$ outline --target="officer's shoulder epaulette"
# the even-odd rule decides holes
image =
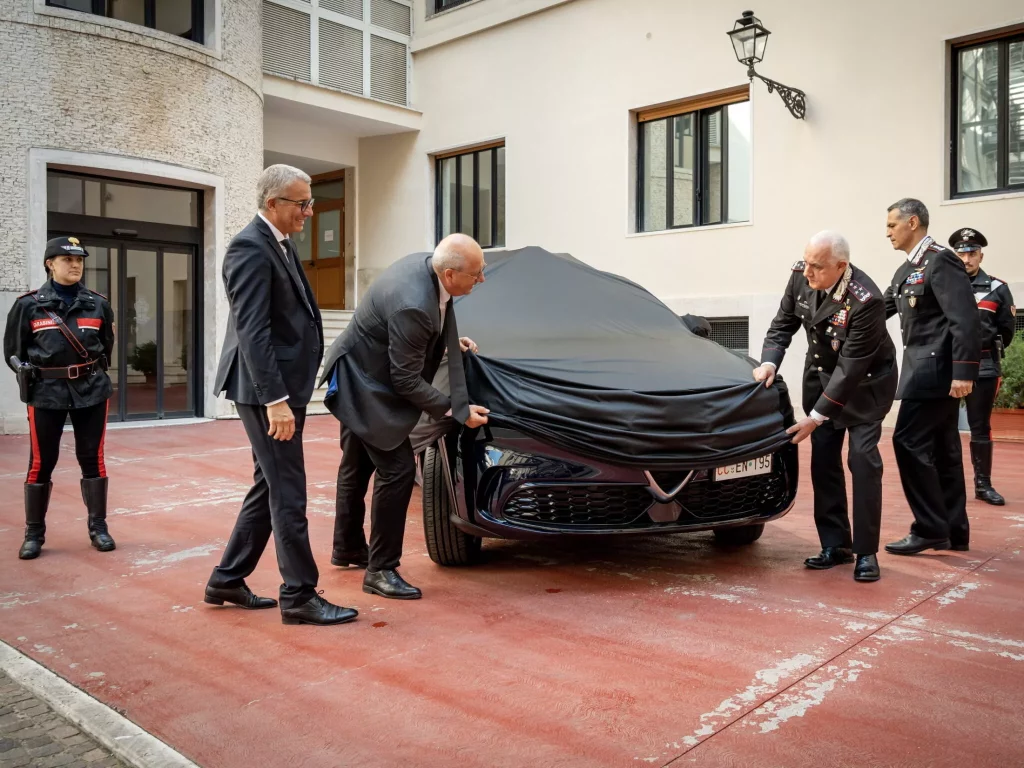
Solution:
[[[105,301],[109,301],[108,297],[105,295],[96,291],[91,289],[87,289],[89,292],[104,299]]]
[[[937,252],[941,252],[948,249],[942,246],[935,242],[931,242],[928,246],[926,250]]]
[[[31,296],[37,293],[38,289],[34,289],[32,290],[27,292],[17,297],[19,299]]]
[[[872,296],[872,292],[855,280],[851,280],[848,286],[849,291],[856,299],[862,303],[866,303]]]
[[[805,268],[805,262],[802,260],[796,262],[791,266],[792,271],[798,271],[802,272]]]

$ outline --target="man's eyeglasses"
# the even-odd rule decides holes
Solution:
[[[302,212],[306,212],[312,209],[315,201],[314,197],[307,200],[292,200],[287,198],[279,197],[276,199],[294,204],[299,206]]]
[[[480,269],[480,270],[474,273],[471,273],[460,270],[452,270],[471,277],[474,281],[478,281],[484,276],[484,272],[486,265]]]

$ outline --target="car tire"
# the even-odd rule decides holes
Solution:
[[[428,553],[432,561],[443,566],[465,566],[478,562],[481,548],[481,538],[461,532],[451,521],[452,506],[451,497],[445,476],[444,464],[437,447],[430,447],[423,453],[422,470],[422,499],[424,534]]]
[[[715,528],[713,531],[715,537],[716,543],[726,546],[743,546],[752,544],[760,538],[766,526],[762,523],[742,526]]]

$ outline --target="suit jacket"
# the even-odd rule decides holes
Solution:
[[[438,279],[431,266],[431,254],[417,253],[406,257],[393,264],[375,280],[358,305],[349,325],[327,353],[322,382],[336,373],[336,391],[328,395],[324,402],[331,412],[363,441],[381,450],[393,450],[409,436],[424,411],[436,419],[442,419],[451,406],[451,398],[431,385],[446,349],[444,329],[455,320],[453,303],[450,299],[445,312],[445,328],[441,324]]]
[[[837,426],[848,426],[881,420],[891,408],[897,385],[896,351],[885,326],[885,304],[880,290],[866,273],[855,266],[845,292],[836,299],[834,290],[828,293],[811,289],[803,275],[804,261],[795,263],[778,312],[772,322],[764,343],[761,360],[780,366],[795,332],[802,326],[807,333],[808,349],[804,365],[803,390],[803,408],[808,414],[813,410],[835,421]]]
[[[1015,309],[1011,292],[1005,282],[989,275],[983,270],[979,269],[978,273],[971,279],[972,287],[979,311],[979,319],[981,330],[981,353],[979,378],[996,378],[1002,375],[1001,362],[1003,351],[1012,343],[1015,333]]]
[[[290,270],[286,257],[267,224],[258,215],[229,244],[224,260],[222,274],[229,302],[230,314],[215,384],[215,395],[225,391],[228,399],[240,404],[263,405],[287,397],[290,407],[305,407],[312,396],[316,375],[323,353],[323,330],[321,316],[314,297],[300,265]]]
[[[913,261],[905,260],[895,273],[885,296],[887,317],[899,313],[904,348],[902,372],[896,397],[900,399],[938,399],[948,397],[952,380],[974,380],[978,379],[981,344],[981,328],[972,286],[963,264],[950,250],[932,242],[919,252]]]

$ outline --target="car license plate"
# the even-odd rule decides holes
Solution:
[[[772,454],[730,465],[716,468],[713,481],[724,481],[770,473],[772,468]]]

